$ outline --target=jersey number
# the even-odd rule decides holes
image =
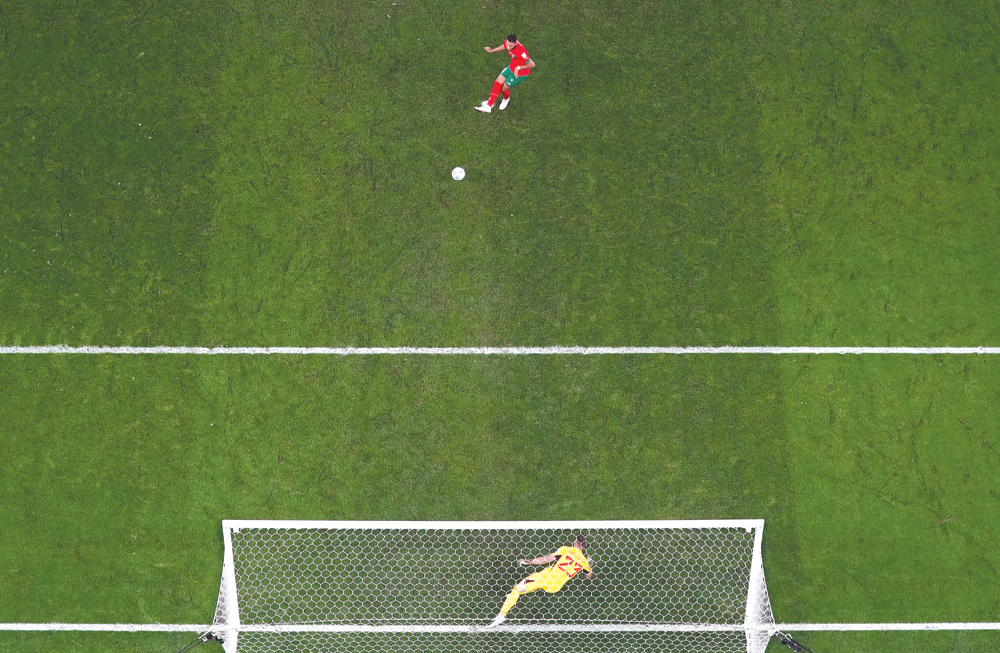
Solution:
[[[557,566],[557,568],[564,572],[568,577],[572,577],[584,568],[576,561],[568,557],[564,557]]]

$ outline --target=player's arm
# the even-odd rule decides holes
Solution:
[[[486,52],[490,53],[494,53],[499,51],[505,49],[505,45],[501,43],[501,45],[495,48],[490,48],[489,46],[485,46],[484,48]]]
[[[535,62],[530,58],[527,63],[516,67],[517,69],[513,71],[516,75],[521,69],[531,69],[535,67]]]
[[[548,555],[540,557],[530,559],[520,559],[517,561],[523,565],[531,565],[546,564],[555,561],[557,557],[555,554],[548,554]]]

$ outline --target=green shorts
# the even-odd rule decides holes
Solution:
[[[509,66],[503,70],[502,74],[506,81],[507,87],[512,88],[523,82],[529,75],[524,73],[520,76],[515,76],[515,75]]]

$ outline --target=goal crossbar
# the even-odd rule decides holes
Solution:
[[[460,530],[573,529],[688,529],[723,528],[763,529],[763,519],[745,519],[741,520],[643,520],[551,521],[325,521],[299,520],[223,520],[223,529],[237,532],[245,528],[270,529],[347,529],[360,531],[371,530]]]

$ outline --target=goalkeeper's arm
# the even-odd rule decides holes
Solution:
[[[555,561],[558,556],[554,554],[549,554],[545,556],[528,559],[518,559],[518,562],[523,565],[531,565],[546,564]],[[593,574],[592,570],[587,569],[587,579],[592,578]],[[591,562],[589,558],[587,558],[589,564]]]

